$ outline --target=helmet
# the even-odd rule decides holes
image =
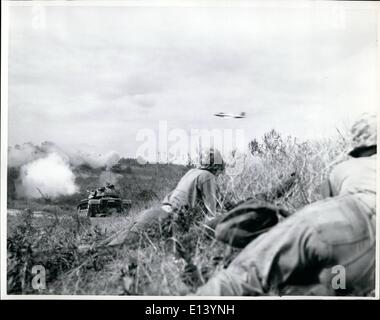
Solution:
[[[360,149],[377,145],[377,129],[376,114],[371,114],[365,113],[354,123],[351,129],[351,145],[354,152],[357,148],[361,148]]]
[[[225,167],[225,163],[219,150],[212,148],[204,150],[201,154],[200,159],[200,163],[199,167],[200,169],[211,170],[219,170],[223,171]]]

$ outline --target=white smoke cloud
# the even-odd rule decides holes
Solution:
[[[20,178],[16,183],[17,195],[32,198],[40,198],[41,194],[38,189],[45,195],[52,198],[62,195],[69,195],[78,191],[78,187],[75,184],[75,175],[71,169],[80,165],[86,164],[93,168],[105,168],[105,174],[101,177],[100,182],[105,181],[113,183],[118,179],[114,176],[110,177],[111,173],[109,170],[112,166],[118,163],[121,158],[117,152],[111,151],[105,154],[89,153],[71,149],[65,149],[61,148],[54,143],[46,141],[37,146],[32,143],[25,143],[21,145],[10,146],[8,149],[8,167],[20,168]]]
[[[14,147],[9,147],[8,152],[8,165],[11,167],[18,167],[23,165],[31,161],[33,161],[42,156],[38,153],[35,147],[35,146],[30,143],[25,143],[25,144],[21,146],[17,145]]]
[[[49,154],[53,153],[57,154],[68,163],[73,166],[78,166],[85,163],[93,168],[98,168],[105,167],[109,169],[119,161],[121,157],[117,152],[111,151],[105,154],[87,153],[77,150],[62,149],[52,142],[47,141],[37,145],[30,143],[25,143],[21,145],[12,146],[8,148],[8,167],[19,167],[36,160],[47,157]]]
[[[122,175],[113,173],[114,172],[109,171],[105,171],[101,173],[99,177],[99,185],[107,185],[105,184],[110,183],[116,185],[117,185],[118,182],[121,177],[122,179]]]
[[[41,196],[39,190],[46,196],[53,198],[62,195],[71,195],[78,191],[78,188],[75,183],[75,176],[71,170],[69,165],[64,158],[63,158],[57,153],[50,153],[47,157],[38,159],[22,166],[20,170],[20,175],[21,181],[18,192],[29,198],[40,198]]]
[[[72,152],[69,157],[71,164],[77,166],[83,164],[88,164],[93,168],[97,168],[106,167],[107,170],[117,163],[121,158],[119,154],[115,151],[111,151],[105,154],[85,153],[80,151]]]
[[[120,158],[121,159],[119,154],[113,150],[105,155],[105,164],[108,170],[110,168],[119,162]]]
[[[8,167],[19,167],[26,164],[41,158],[43,158],[52,153],[56,153],[57,154],[66,161],[70,161],[70,157],[67,152],[60,148],[52,142],[46,141],[39,145],[35,145],[29,142],[21,145],[10,146],[8,149]]]

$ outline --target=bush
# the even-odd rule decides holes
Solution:
[[[97,228],[92,228],[88,226],[85,220],[78,220],[79,218],[75,216],[66,216],[61,218],[51,216],[50,219],[46,217],[38,218],[34,217],[33,210],[27,209],[22,212],[19,223],[10,233],[7,240],[7,257],[8,263],[7,278],[8,282],[7,286],[8,294],[36,294],[35,290],[31,286],[33,275],[31,272],[33,267],[40,265],[46,269],[46,282],[51,283],[65,272],[78,266],[91,257],[87,254],[81,254],[78,250],[79,245],[85,241],[96,242],[104,238],[104,234]]]

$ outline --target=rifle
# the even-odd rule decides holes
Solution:
[[[274,202],[276,200],[282,198],[286,194],[294,187],[297,176],[296,172],[292,172],[289,177],[289,178],[279,185],[274,187],[266,192],[262,192],[251,197],[246,198],[235,203],[227,202],[224,204],[224,208],[227,212],[247,201],[253,200],[262,201],[270,203]]]

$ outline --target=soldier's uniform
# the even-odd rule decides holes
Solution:
[[[264,295],[269,294],[324,295],[347,294],[366,295],[375,288],[375,249],[376,165],[376,154],[371,156],[353,158],[336,166],[329,176],[332,197],[308,205],[251,242],[232,262],[227,269],[222,270],[196,291],[196,295]],[[376,147],[376,118],[371,117],[359,127],[359,134],[353,126],[354,147]],[[343,280],[334,282],[334,277],[343,276]],[[354,141],[360,134],[365,138],[360,141]]]
[[[117,246],[123,244],[134,243],[138,239],[140,232],[158,224],[162,224],[172,217],[174,213],[183,209],[187,210],[198,209],[203,210],[206,216],[215,216],[217,199],[217,190],[216,175],[218,170],[223,171],[224,164],[220,154],[217,150],[213,150],[206,153],[212,155],[213,159],[205,156],[199,168],[189,170],[182,178],[174,190],[170,194],[165,197],[161,207],[148,209],[139,214],[130,227],[114,236],[108,244],[110,246]],[[214,161],[217,157],[218,161]]]
[[[214,174],[206,170],[200,169],[191,169],[184,175],[174,190],[164,198],[163,204],[169,211],[177,211],[183,208],[193,209],[197,208],[206,209],[210,215],[215,215],[217,199],[216,201],[217,187],[216,178]]]

